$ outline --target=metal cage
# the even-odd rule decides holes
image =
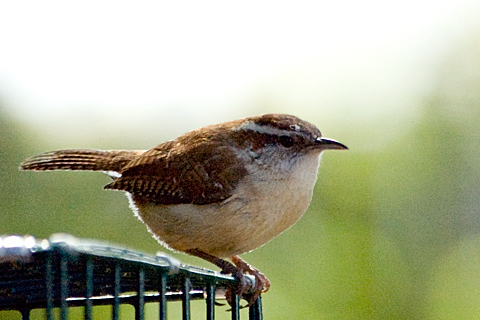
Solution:
[[[191,319],[190,300],[206,300],[206,319],[215,319],[215,299],[224,297],[225,290],[237,284],[235,278],[212,271],[182,264],[176,259],[163,255],[152,256],[94,241],[80,240],[68,235],[55,235],[46,240],[37,240],[33,237],[9,236],[0,238],[0,319],[3,310],[16,310],[20,312],[23,319],[30,319],[31,309],[45,309],[47,320],[55,319],[53,308],[60,308],[60,319],[69,319],[69,307],[84,306],[84,319],[93,319],[95,305],[112,305],[111,319],[120,319],[120,305],[129,304],[135,308],[135,319],[144,319],[145,303],[158,303],[158,319],[167,319],[167,306],[169,301],[182,301],[182,320]],[[249,309],[249,320],[262,319],[261,297]],[[233,295],[231,307],[231,319],[240,319],[239,297]]]

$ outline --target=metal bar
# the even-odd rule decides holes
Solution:
[[[53,316],[52,312],[54,305],[54,286],[53,281],[54,283],[53,264],[53,251],[48,251],[46,255],[45,268],[45,272],[46,290],[45,295],[46,293],[46,320],[53,320]]]
[[[205,292],[206,290],[206,319],[209,320],[214,320],[215,316],[215,289],[213,284],[209,283],[206,287]]]
[[[206,300],[206,320],[213,320],[215,316],[215,290],[219,288],[229,288],[235,284],[232,277],[218,274],[207,270],[181,265],[174,271],[170,264],[166,267],[163,262],[139,253],[129,252],[128,260],[122,250],[105,250],[97,254],[89,252],[91,249],[75,244],[59,244],[53,243],[50,247],[40,248],[33,252],[31,261],[38,266],[34,268],[26,267],[24,273],[8,269],[8,264],[0,264],[0,273],[5,272],[8,277],[25,274],[30,275],[18,286],[18,290],[12,293],[11,303],[21,312],[22,320],[29,319],[31,309],[46,308],[46,320],[61,320],[69,318],[69,308],[80,306],[84,308],[84,320],[91,320],[95,318],[95,305],[108,305],[112,307],[111,318],[115,320],[120,319],[121,305],[126,304],[134,306],[136,319],[145,320],[145,309],[148,303],[159,303],[159,320],[167,320],[167,306],[169,301],[182,301],[182,317],[186,320],[192,319],[191,300]],[[260,297],[249,309],[249,317],[253,320],[262,320],[262,307]],[[233,295],[231,319],[240,319],[240,297]],[[20,308],[18,304],[19,297],[28,296]],[[44,286],[45,290],[39,291],[35,289]],[[0,309],[9,310],[2,305]]]
[[[145,272],[143,268],[140,268],[138,274],[138,288],[137,299],[135,307],[135,319],[138,320],[143,320],[144,318],[144,310],[145,298],[144,300],[145,292]]]
[[[263,319],[262,306],[261,298],[260,295],[251,307],[250,305],[249,312],[249,319],[252,320],[261,320]]]
[[[182,319],[185,320],[190,320],[191,315],[190,308],[190,288],[191,286],[190,279],[187,275],[184,280],[183,290],[182,299]]]
[[[111,295],[99,296],[95,296],[91,298],[93,306],[113,306],[115,299],[113,295],[113,276],[110,288],[111,287],[112,291]],[[0,312],[3,310],[18,309],[45,309],[46,305],[44,300],[40,301],[30,302],[25,302],[21,308],[16,304],[10,304],[15,307],[9,309],[2,305],[0,307]],[[135,289],[135,293],[121,293],[118,299],[121,305],[128,304],[134,306],[138,298]],[[76,307],[84,307],[86,302],[86,297],[69,297],[68,302],[69,308]],[[167,291],[166,296],[166,302],[180,302],[182,299],[183,292],[171,292]],[[158,292],[146,292],[144,298],[145,304],[152,303],[158,303],[160,299]],[[190,301],[197,300],[205,300],[205,295],[202,289],[193,291],[191,289],[190,294]],[[91,316],[95,319],[95,315]],[[31,289],[35,291],[35,288]],[[52,318],[56,319],[58,318],[54,317]]]
[[[30,309],[22,309],[21,312],[22,316],[22,320],[28,320],[30,319],[29,314],[30,316]]]
[[[232,316],[232,320],[239,320],[240,318],[239,309],[239,303],[240,299],[238,295],[232,292],[231,307]]]
[[[68,255],[61,249],[60,268],[60,312],[61,320],[67,320],[69,311],[67,299],[68,299],[69,288],[68,267]]]
[[[167,318],[167,301],[166,296],[167,274],[163,272],[162,271],[160,278],[160,288],[158,289],[159,293],[159,320],[166,320]]]
[[[94,266],[93,261],[91,256],[88,256],[86,260],[86,293],[85,310],[84,312],[85,320],[92,320],[93,305],[93,301],[91,299],[93,295],[93,291],[94,283],[93,276]]]
[[[114,274],[114,302],[112,308],[112,320],[118,320],[119,318],[120,301],[121,281],[121,270],[120,263],[116,261],[115,265]]]

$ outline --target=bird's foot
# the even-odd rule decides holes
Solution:
[[[270,286],[270,282],[266,276],[257,269],[253,267],[238,256],[233,256],[229,259],[235,264],[236,267],[226,268],[230,270],[222,270],[222,273],[230,273],[239,281],[235,288],[226,290],[226,300],[231,306],[232,298],[232,292],[244,299],[249,303],[247,305],[242,307],[243,308],[251,306],[256,301],[260,294],[268,291]],[[254,276],[254,281],[247,277],[244,276],[247,274]]]
[[[270,287],[270,280],[258,270],[236,255],[230,257],[232,263],[209,254],[197,249],[190,249],[185,252],[199,257],[216,265],[221,269],[221,274],[231,274],[238,280],[237,285],[233,288],[228,288],[225,294],[227,302],[231,305],[233,296],[232,291],[236,295],[246,300],[248,303],[245,307],[249,307],[256,301],[260,294],[268,291]],[[247,274],[254,276],[253,280],[249,277],[244,276]]]

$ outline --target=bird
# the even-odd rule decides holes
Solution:
[[[260,247],[296,223],[308,208],[312,198],[322,151],[348,149],[345,145],[335,140],[323,137],[316,126],[293,115],[274,113],[269,113],[202,127],[183,134],[148,150],[114,150],[72,149],[47,152],[27,159],[21,163],[19,169],[26,171],[72,170],[105,172],[113,180],[103,189],[124,191],[128,197],[130,206],[134,213],[145,225],[159,243],[175,252],[181,252],[201,258],[219,267],[222,274],[232,274],[238,281],[234,293],[245,299],[249,305],[270,288],[270,282],[266,276],[239,256]],[[253,289],[245,279],[247,273],[255,278]],[[227,301],[233,292],[228,292]]]

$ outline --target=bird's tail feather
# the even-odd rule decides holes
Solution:
[[[58,170],[79,170],[120,172],[123,167],[137,156],[144,152],[139,150],[102,150],[80,149],[73,149],[69,150],[62,150],[47,152],[27,159],[20,164],[19,170],[43,171]]]

